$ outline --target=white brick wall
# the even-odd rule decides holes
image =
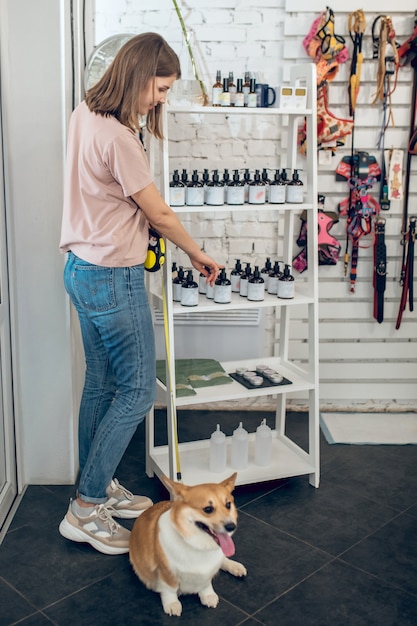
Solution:
[[[351,294],[343,272],[343,261],[334,267],[320,267],[320,393],[322,406],[333,409],[404,410],[417,407],[417,313],[405,312],[401,328],[395,331],[400,289],[398,282],[401,254],[400,237],[402,204],[397,200],[386,214],[388,269],[384,322],[380,325],[372,318],[372,247],[360,249],[356,294]],[[286,76],[286,68],[293,63],[309,61],[301,44],[316,17],[326,6],[317,0],[260,0],[255,5],[247,0],[196,0],[186,3],[179,1],[187,27],[194,33],[198,67],[209,90],[217,69],[239,76],[247,69],[262,75],[264,80],[275,86]],[[179,115],[170,129],[173,141],[172,169],[241,168],[283,167],[278,131],[268,121],[261,124],[233,119],[224,124],[217,118],[208,123],[196,116],[185,119]],[[275,257],[278,228],[279,238],[282,234],[267,210],[261,218],[224,214],[202,225],[195,218],[185,222],[195,237],[204,242],[206,250],[230,267],[236,257],[253,259],[253,263],[262,263],[266,255]],[[180,55],[185,78],[191,70],[182,39],[180,25],[170,0],[157,0],[151,9],[144,10],[141,0],[95,0],[94,20],[85,27],[96,44],[114,33],[153,30],[161,33]],[[391,15],[398,42],[404,42],[413,31],[414,2],[403,0],[398,10],[391,0],[366,0],[361,5],[367,21],[363,50],[365,56],[356,115],[355,147],[380,157],[376,144],[382,118],[381,105],[370,106],[376,83],[376,62],[372,60],[371,26],[375,17],[381,13]],[[388,128],[385,140],[386,147],[405,148],[407,144],[412,76],[409,68],[401,68],[392,101],[396,126]],[[348,195],[347,184],[335,181],[334,170],[343,156],[350,153],[349,140],[344,149],[339,149],[330,166],[319,166],[319,192],[326,194],[326,210],[337,210],[337,204]],[[338,117],[348,117],[347,83],[350,66],[349,61],[341,67],[330,87],[329,110]],[[350,51],[351,43],[347,29],[348,13],[335,2],[331,5],[336,14],[336,32],[344,36]],[[290,347],[294,357],[305,359],[305,320],[296,323],[297,337]],[[342,217],[331,233],[342,242],[342,257],[345,243],[346,220]],[[417,165],[412,162],[410,213],[416,200],[417,188],[414,175]],[[272,345],[277,331],[270,319],[266,345]],[[372,195],[378,196],[377,187]]]

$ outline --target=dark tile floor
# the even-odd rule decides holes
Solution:
[[[321,437],[322,477],[319,490],[309,486],[307,477],[298,477],[265,484],[238,487],[235,492],[239,513],[239,527],[235,536],[236,556],[248,569],[248,577],[241,581],[221,572],[213,583],[221,601],[215,610],[202,607],[195,596],[183,597],[183,613],[179,623],[190,626],[221,625],[314,626],[404,626],[417,624],[417,448],[413,446],[358,446],[330,445]],[[60,537],[57,528],[73,493],[73,486],[29,486],[0,549],[0,624],[83,626],[117,626],[171,624],[177,619],[164,615],[157,594],[147,590],[133,574],[127,556],[104,556],[86,545],[72,543]],[[255,430],[263,414],[229,412],[220,416],[215,412],[186,412],[180,416],[180,440],[207,437],[219,419],[228,435],[242,418],[247,430]],[[117,474],[121,481],[137,493],[146,493],[156,500],[167,497],[158,480],[146,478],[144,471],[144,430],[142,424],[128,449]],[[302,445],[306,446],[306,415],[290,414],[287,420],[287,432]],[[160,411],[158,430],[163,431],[163,416]]]

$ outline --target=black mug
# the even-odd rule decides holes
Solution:
[[[271,87],[267,84],[256,84],[256,88],[255,88],[257,96],[257,107],[269,107],[274,105],[276,100],[276,91]]]

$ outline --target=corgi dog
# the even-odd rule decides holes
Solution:
[[[212,587],[212,578],[222,569],[237,577],[246,576],[246,568],[240,563],[229,558],[234,554],[235,549],[232,536],[237,526],[237,512],[232,494],[237,476],[236,472],[233,475],[219,483],[212,483],[189,486],[171,480],[165,476],[160,478],[171,494],[172,500],[159,502],[143,512],[137,519],[131,532],[129,557],[133,568],[140,580],[150,589],[159,593],[165,613],[169,615],[181,616],[182,606],[177,596],[183,594],[198,594],[202,604],[215,609],[220,599]]]

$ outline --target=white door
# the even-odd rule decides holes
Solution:
[[[0,533],[9,512],[16,497],[17,491],[16,456],[12,386],[12,371],[10,333],[10,321],[6,235],[3,166],[3,140],[1,118],[0,114]],[[1,92],[0,94],[0,111],[1,113]]]

